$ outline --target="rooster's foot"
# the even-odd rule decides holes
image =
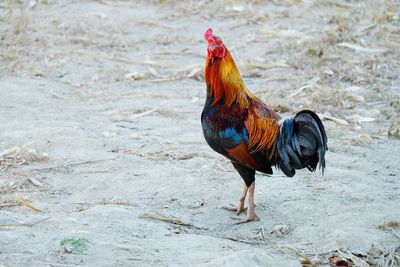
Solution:
[[[244,202],[240,201],[237,205],[224,206],[226,207],[223,208],[229,211],[233,211],[236,212],[237,216],[238,215],[242,212],[247,210],[247,207],[244,207]]]
[[[249,213],[245,219],[241,219],[237,222],[234,224],[241,224],[253,221],[259,221],[260,219],[260,217],[255,213],[250,213],[250,215]]]

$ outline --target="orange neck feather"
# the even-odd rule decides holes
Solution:
[[[226,55],[221,59],[211,59],[207,57],[205,67],[205,78],[209,97],[213,96],[214,98],[212,105],[223,99],[226,105],[229,106],[236,102],[243,108],[248,107],[250,99],[255,99],[255,96],[248,91],[245,85],[238,69],[228,49],[226,49]]]

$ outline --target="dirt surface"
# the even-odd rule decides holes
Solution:
[[[331,255],[338,255],[354,265],[400,266],[400,231],[395,222],[400,220],[400,145],[399,134],[400,102],[400,60],[399,1],[279,1],[246,3],[195,1],[54,1],[0,1],[0,266],[161,266],[170,265],[193,266],[300,266],[308,260],[315,265],[327,266]],[[301,171],[293,178],[286,178],[278,169],[273,176],[258,175],[256,179],[256,209],[262,220],[242,225],[234,225],[236,215],[220,208],[239,199],[243,182],[227,160],[213,152],[203,140],[200,116],[205,97],[202,66],[204,62],[206,45],[201,35],[210,25],[223,39],[235,58],[249,89],[283,116],[288,116],[303,108],[315,110],[322,116],[328,135],[327,169],[324,175]]]

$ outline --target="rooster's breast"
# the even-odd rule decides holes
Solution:
[[[229,108],[216,104],[218,105],[206,105],[203,110],[201,118],[204,137],[212,149],[221,154],[228,156],[226,151],[239,145],[243,142],[247,144],[249,136],[247,131],[244,125],[244,121],[248,111],[239,110],[237,106],[233,105]]]

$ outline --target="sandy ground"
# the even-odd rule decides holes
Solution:
[[[195,1],[176,2],[88,1],[2,1],[0,7],[0,154],[0,266],[263,266],[301,266],[301,259],[314,258],[314,266],[328,266],[330,256],[340,254],[355,266],[362,266],[366,262],[380,266],[400,266],[400,229],[378,229],[383,222],[400,221],[400,143],[398,130],[400,114],[400,62],[399,1],[279,1],[246,3]],[[213,152],[203,140],[199,119],[206,93],[201,71],[205,55],[204,30],[211,25],[232,52],[250,90],[286,117],[303,108],[315,109],[324,119],[329,139],[326,174],[301,172],[294,178],[286,178],[278,170],[272,177],[257,175],[256,197],[257,211],[262,221],[235,226],[235,215],[220,208],[237,201],[242,188],[242,181],[227,160]],[[73,237],[85,241],[80,250],[66,246],[64,241]]]

